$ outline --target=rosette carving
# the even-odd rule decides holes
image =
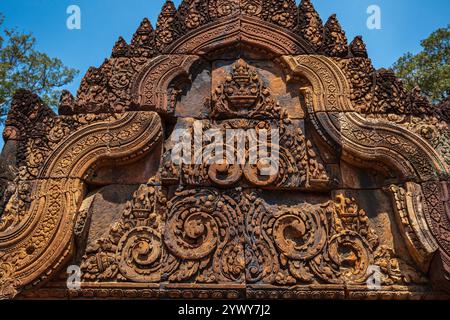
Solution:
[[[220,18],[234,14],[239,12],[240,8],[240,0],[210,0],[209,5],[209,13],[212,18]]]

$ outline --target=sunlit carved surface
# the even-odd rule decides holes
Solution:
[[[297,299],[450,298],[450,137],[448,103],[433,107],[416,89],[408,93],[390,70],[374,70],[361,37],[356,37],[350,44],[335,15],[324,24],[309,0],[303,0],[298,8],[293,0],[184,0],[178,9],[169,1],[164,5],[155,28],[145,18],[129,44],[120,37],[110,56],[99,68],[89,68],[75,97],[66,91],[62,96],[58,116],[33,94],[22,90],[15,95],[4,132],[5,147],[0,159],[0,298],[248,298]],[[79,287],[74,288],[67,272],[69,266],[79,269]],[[173,158],[183,149],[179,160]],[[267,145],[258,139],[264,135]],[[193,150],[187,156],[183,148]]]

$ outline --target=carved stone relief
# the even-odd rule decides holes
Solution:
[[[310,298],[358,299],[381,298],[449,298],[450,250],[450,162],[448,102],[433,107],[416,89],[408,93],[390,70],[374,70],[361,37],[356,37],[350,44],[335,14],[324,24],[309,0],[302,0],[298,8],[294,0],[184,0],[179,7],[166,0],[154,30],[149,20],[144,19],[129,44],[120,37],[109,58],[100,67],[88,69],[75,98],[67,91],[62,94],[58,116],[33,93],[21,90],[15,95],[3,135],[6,143],[0,161],[0,298],[247,298],[293,299]],[[66,267],[77,264],[81,270],[81,289],[67,289]],[[173,161],[182,139],[187,138],[191,162]],[[279,160],[277,170],[264,174],[274,159],[268,156],[252,158],[266,148]],[[216,150],[230,150],[235,163],[217,155]],[[273,131],[265,146],[254,138]],[[227,132],[239,133],[235,140],[227,140]]]

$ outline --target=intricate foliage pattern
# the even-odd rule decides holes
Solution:
[[[0,223],[0,232],[12,230],[20,224],[30,207],[32,189],[36,186],[33,180],[37,179],[45,163],[58,144],[72,132],[97,121],[106,121],[111,115],[103,114],[99,115],[89,114],[82,114],[58,117],[35,95],[27,91],[19,91],[14,97],[3,135],[5,140],[16,141],[17,151],[15,164],[16,176],[14,186],[10,186],[11,196],[5,204]]]
[[[364,211],[358,207],[354,200],[340,195],[333,201],[317,205],[305,204],[294,206],[277,206],[269,205],[255,194],[245,194],[239,189],[222,192],[212,189],[197,189],[178,191],[167,205],[167,215],[165,219],[164,197],[155,187],[141,186],[123,214],[121,220],[112,225],[108,237],[100,239],[89,245],[82,264],[84,279],[90,281],[108,281],[157,282],[161,279],[174,283],[192,281],[199,283],[209,283],[244,282],[263,284],[271,284],[279,286],[311,283],[352,284],[365,283],[370,274],[368,270],[372,264],[381,267],[383,284],[425,283],[423,276],[396,256],[392,249],[381,244]]]
[[[292,207],[276,207],[272,208],[259,199],[251,198],[249,202],[253,204],[249,210],[251,214],[246,217],[248,228],[246,259],[248,265],[247,272],[247,280],[251,282],[281,285],[292,285],[298,283],[346,283],[351,284],[365,283],[369,275],[368,269],[370,265],[383,265],[383,283],[388,284],[409,282],[402,278],[393,278],[393,272],[398,272],[398,259],[386,252],[387,247],[380,245],[378,237],[369,225],[369,221],[364,210],[360,210],[354,200],[339,195],[335,201],[317,205],[308,204]],[[392,271],[382,259],[388,254],[387,262],[397,265],[397,271]],[[416,281],[424,281],[420,275],[413,272]]]
[[[181,18],[175,6],[172,1],[167,1],[164,5],[158,18],[155,35],[156,47],[160,50],[158,51],[163,51],[165,47],[172,43],[183,34],[184,28]]]
[[[212,190],[188,190],[177,193],[168,205],[168,214],[164,237],[164,243],[167,249],[164,259],[164,277],[171,282],[178,282],[190,279],[202,283],[233,282],[242,282],[244,273],[244,250],[242,241],[243,215],[236,199],[226,193],[222,193]]]
[[[160,187],[149,185],[143,185],[138,189],[122,214],[121,219],[112,225],[107,237],[95,240],[95,242],[88,244],[85,255],[81,264],[84,279],[88,281],[113,281],[156,282],[160,281],[161,275],[160,271],[161,267],[160,260],[162,253],[161,235],[165,217],[164,213],[165,197]]]
[[[153,113],[128,114],[111,120],[109,114],[100,122],[98,117],[96,124],[88,123],[77,128],[76,135],[72,132],[67,136],[63,137],[48,156],[37,177],[31,181],[33,186],[30,191],[32,201],[29,209],[18,211],[11,210],[2,217],[2,229],[0,233],[0,245],[2,249],[0,269],[2,276],[0,290],[16,290],[30,282],[30,276],[35,286],[54,273],[67,259],[72,250],[73,214],[77,209],[85,189],[81,179],[85,173],[102,159],[114,158],[117,163],[129,160],[138,155],[149,151],[158,141],[161,136],[161,125],[158,121],[159,117]],[[71,116],[67,119],[85,119],[90,116],[95,119],[95,115]],[[49,133],[44,131],[44,137],[48,140]],[[64,123],[64,117],[55,118]],[[19,204],[21,200],[13,197],[11,201],[18,199]],[[10,208],[15,209],[14,202]]]
[[[230,120],[218,123],[204,122],[203,131],[213,129],[225,138],[222,148],[226,154],[230,149],[232,154],[227,153],[227,157],[234,158],[234,163],[228,158],[222,160],[210,157],[211,153],[207,151],[214,149],[221,143],[206,144],[194,154],[192,164],[174,164],[171,157],[172,149],[168,150],[165,155],[161,175],[163,181],[168,184],[179,183],[195,186],[215,186],[230,187],[239,183],[244,186],[276,188],[292,188],[315,189],[326,187],[330,182],[329,177],[310,141],[306,139],[300,128],[295,128],[293,123],[287,118],[277,121],[263,121],[242,119]],[[274,150],[269,156],[279,160],[276,172],[269,174],[261,174],[261,170],[270,166],[270,159],[258,158],[256,163],[250,161],[251,155],[258,154],[261,145],[257,143],[243,150],[237,149],[235,143],[229,145],[225,142],[227,129],[240,130],[246,146],[251,141],[258,141],[257,135],[260,130],[264,130],[270,134],[270,130],[279,129],[280,141],[276,146],[271,144],[262,146]],[[195,150],[194,141],[191,150]],[[190,128],[192,134],[194,129]]]
[[[206,14],[204,14],[208,12],[208,5],[207,1],[195,0],[184,0],[181,4],[178,10],[184,22],[184,24],[188,30],[197,28],[205,24],[210,20]]]
[[[342,29],[336,17],[336,15],[332,15],[325,24],[324,29],[324,52],[330,56],[343,57],[347,57],[348,53],[347,39],[345,33]]]
[[[302,0],[299,9],[299,17],[298,32],[309,42],[317,49],[321,48],[323,41],[323,34],[324,30],[322,21],[319,15],[313,6],[310,0]]]
[[[404,88],[402,83],[391,70],[382,69],[378,70],[374,69],[365,51],[365,46],[361,39],[357,37],[351,44],[351,48],[354,58],[348,59],[338,59],[336,60],[345,73],[352,87],[352,92],[351,99],[355,106],[355,110],[365,114],[391,114],[420,116],[425,115],[433,115],[445,121],[445,117],[439,111],[439,110],[430,104],[426,97],[422,96],[420,88],[416,87],[411,92],[407,92]]]
[[[335,15],[331,16],[324,27],[310,0],[303,0],[298,8],[293,0],[183,0],[178,10],[171,0],[166,1],[154,30],[148,18],[143,20],[129,44],[119,37],[110,56],[99,68],[89,68],[75,98],[66,90],[61,96],[58,117],[34,94],[22,90],[15,96],[5,129],[6,150],[0,157],[0,223],[0,298],[22,297],[231,298],[310,298],[314,297],[347,298],[434,296],[442,290],[428,285],[428,278],[450,274],[449,178],[450,174],[449,113],[448,100],[435,108],[422,96],[418,87],[408,93],[389,69],[374,70],[361,36],[349,43]],[[276,174],[262,175],[270,159],[248,160],[263,147],[249,144],[232,155],[245,158],[243,163],[208,162],[210,154],[199,163],[176,165],[170,160],[172,128],[180,126],[194,131],[194,118],[203,124],[202,134],[211,128],[223,136],[229,128],[254,136],[265,130],[279,129],[279,146],[269,139],[269,149],[276,149],[280,163]],[[123,167],[149,182],[141,185],[120,215],[99,237],[89,238],[99,195],[90,177],[100,173],[114,180]],[[71,258],[82,265],[82,289],[68,291],[57,276]],[[376,268],[381,286],[374,292],[366,287]],[[235,60],[230,74],[223,74],[222,61]],[[28,290],[48,280],[55,281],[39,290]],[[211,146],[204,141],[197,151],[202,154]],[[370,167],[369,175],[351,166]],[[448,291],[450,282],[441,279],[439,285]],[[433,256],[442,269],[429,267]],[[243,60],[254,60],[259,72]],[[392,197],[392,206],[382,201],[387,195]],[[221,144],[226,151],[229,141]],[[83,200],[88,190],[93,194]]]
[[[419,200],[421,195],[420,186],[412,183],[409,183],[404,187],[392,185],[386,190],[393,193],[394,205],[395,210],[396,208],[398,225],[405,240],[411,255],[423,271],[427,271],[430,265],[432,254],[437,250],[438,246],[430,231],[423,213],[420,207],[420,202]]]
[[[423,113],[422,116],[410,116],[391,114],[385,115],[368,115],[368,118],[373,119],[388,119],[390,122],[395,123],[405,128],[421,137],[428,142],[433,149],[440,154],[446,163],[450,166],[450,129],[448,124],[435,116],[430,116]]]

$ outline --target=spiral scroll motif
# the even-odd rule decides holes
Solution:
[[[161,244],[161,238],[158,232],[151,228],[147,227],[137,227],[123,236],[118,245],[117,252],[120,260],[118,265],[121,272],[127,279],[137,282],[154,282],[159,280],[160,276],[158,272],[160,268]]]
[[[324,224],[325,217],[323,211],[313,211],[307,212],[303,211],[292,210],[281,213],[280,217],[275,222],[273,228],[273,232],[275,243],[279,250],[286,256],[292,259],[299,260],[306,260],[310,259],[319,253],[323,248],[327,239],[327,233]]]
[[[325,255],[319,256],[311,262],[311,267],[315,274],[323,280],[329,283],[362,283],[366,281],[368,277],[367,272],[371,259],[370,247],[366,240],[360,235],[352,231],[346,231],[342,233],[334,235],[329,241],[327,250]]]
[[[238,227],[243,224],[241,212],[237,204],[231,197],[213,190],[188,190],[179,192],[169,203],[169,213],[165,227],[164,242],[169,257],[165,272],[169,275],[169,279],[183,280],[197,275],[198,281],[209,282],[216,282],[219,278],[229,281],[234,281],[241,278],[244,268],[244,257],[243,248],[238,240],[239,232]]]

